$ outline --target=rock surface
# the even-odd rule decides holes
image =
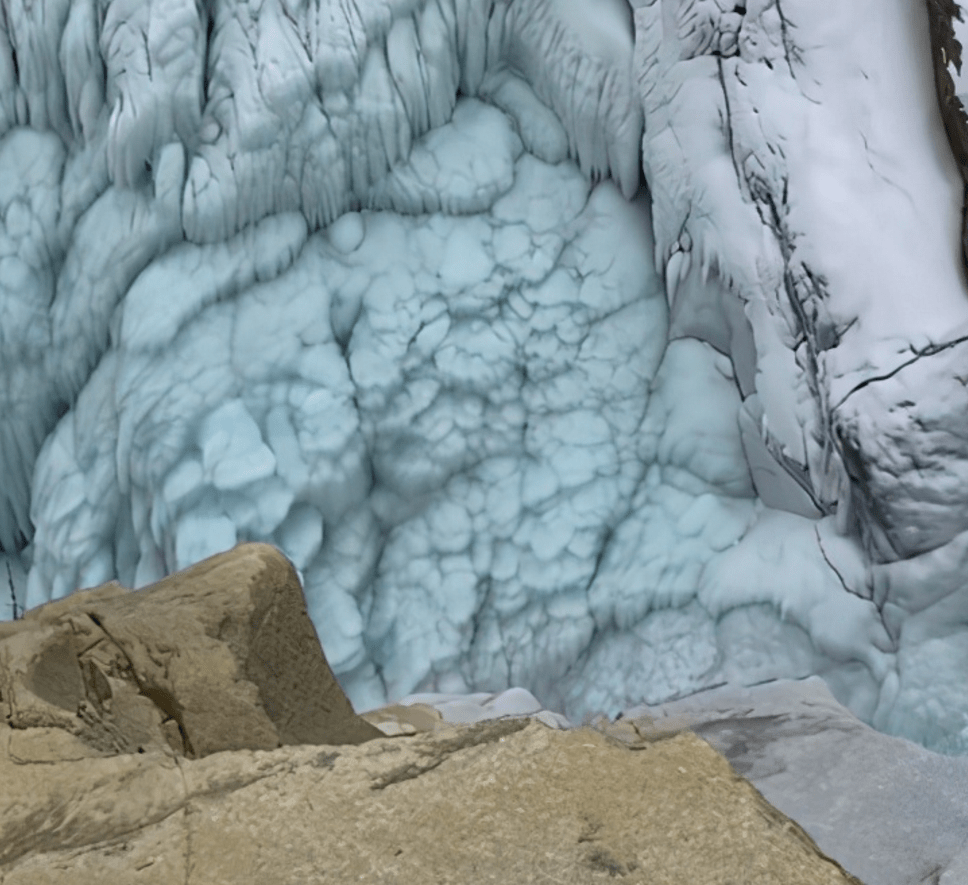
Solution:
[[[535,721],[512,719],[447,729],[435,735],[383,739],[354,747],[285,747],[275,751],[233,751],[190,761],[157,753],[59,765],[59,771],[17,769],[18,799],[31,807],[33,824],[42,824],[67,807],[71,821],[86,821],[85,839],[69,827],[49,828],[44,849],[22,854],[5,845],[2,885],[105,882],[174,883],[428,882],[451,883],[551,881],[574,883],[617,881],[633,883],[783,883],[787,885],[857,882],[819,852],[799,827],[774,809],[709,746],[689,733],[635,751],[591,728],[557,732]]]
[[[968,876],[968,759],[937,754],[905,739],[882,734],[867,726],[836,700],[823,680],[815,676],[800,680],[778,680],[751,687],[725,686],[659,705],[641,705],[624,710],[616,719],[588,716],[591,727],[634,746],[689,730],[713,747],[776,808],[799,824],[825,853],[870,885],[965,885]],[[530,692],[517,688],[494,694],[457,695],[424,693],[407,696],[393,705],[361,714],[387,733],[409,733],[446,728],[448,724],[512,715],[530,715],[553,727],[572,728],[567,719],[544,708]]]
[[[560,731],[558,719],[519,717],[461,725],[443,723],[439,710],[397,708],[411,717],[413,733],[390,738],[355,713],[333,677],[306,614],[296,574],[284,557],[267,545],[242,545],[137,592],[110,583],[35,610],[0,633],[0,699],[7,718],[0,737],[0,885],[71,883],[269,883],[434,881],[444,883],[552,881],[582,883],[619,879],[631,883],[857,883],[796,824],[775,809],[708,744],[689,732],[643,736],[621,725],[611,735],[592,727]],[[367,714],[376,721],[393,719],[394,710]]]
[[[870,885],[963,885],[968,879],[968,759],[934,753],[906,739],[883,734],[867,726],[836,700],[823,680],[816,676],[803,680],[780,680],[752,687],[727,686],[661,705],[632,707],[607,728],[639,731],[646,734],[675,732],[686,728],[726,757],[734,770],[753,784],[769,802],[804,828],[823,851]]]
[[[10,728],[10,751],[19,759],[40,761],[167,750],[190,759],[232,749],[274,749],[282,745],[314,743],[359,743],[383,734],[357,717],[329,667],[308,616],[298,576],[290,562],[270,544],[248,544],[210,558],[134,593],[113,582],[29,611],[22,620],[0,624],[0,696]]]

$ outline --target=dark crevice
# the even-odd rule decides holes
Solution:
[[[818,546],[823,557],[827,565],[836,575],[840,583],[845,591],[859,597],[860,595],[851,590],[840,572],[829,558],[823,545],[819,531],[815,526],[814,531]]]
[[[487,721],[462,728],[455,737],[438,740],[429,752],[426,763],[411,763],[398,767],[375,779],[370,786],[371,790],[382,790],[392,785],[413,779],[440,766],[452,754],[468,748],[494,743],[527,728],[531,723],[530,717],[522,717]]]
[[[722,121],[725,135],[727,135],[729,155],[734,168],[735,173],[738,184],[742,187],[743,181],[742,175],[735,156],[734,143],[729,96],[725,81],[723,69],[723,63],[721,58],[717,58],[717,73],[724,99],[725,109],[725,120]]]
[[[195,758],[195,751],[183,723],[182,708],[176,699],[167,691],[147,684],[140,679],[136,668],[121,643],[116,640],[104,626],[101,619],[95,614],[91,612],[86,612],[88,617],[107,637],[127,662],[131,675],[138,687],[139,693],[149,699],[169,718],[175,721],[177,725],[182,738],[184,755],[189,758]]]
[[[950,147],[964,184],[962,199],[962,262],[964,270],[968,274],[968,116],[961,101],[955,92],[955,86],[948,68],[950,62],[960,76],[962,61],[962,46],[955,36],[953,20],[963,21],[961,9],[953,0],[927,0],[933,72],[939,109]]]
[[[17,598],[10,567],[9,561],[5,561],[8,583],[11,598],[12,620],[18,620],[23,616],[24,608],[19,603]]]
[[[602,534],[601,540],[592,573],[586,585],[584,592],[587,594],[591,591],[607,552],[615,531],[612,526],[606,526]]]
[[[483,613],[488,611],[492,601],[493,587],[493,577],[489,574],[478,580],[476,589],[479,593],[483,589],[479,603],[471,617],[471,633],[468,644],[468,650],[473,651],[479,634],[483,625]]]
[[[162,689],[142,685],[140,694],[147,698],[170,719],[176,723],[182,740],[184,755],[188,758],[195,758],[196,754],[189,736],[183,722],[183,709],[177,700],[168,692]]]
[[[892,377],[921,358],[933,355],[964,343],[968,341],[968,336],[962,336],[949,342],[941,344],[932,344],[920,349],[911,348],[915,355],[886,373],[870,377],[854,386],[849,392],[844,395],[831,411],[836,411],[855,393],[872,383],[883,381]]]
[[[148,40],[148,36],[146,32],[142,30],[142,36],[143,46],[145,54],[147,74],[148,79],[152,80],[152,67],[151,54]]]
[[[205,43],[202,61],[202,74],[203,78],[202,99],[202,104],[203,108],[208,102],[210,98],[211,75],[210,74],[210,62],[212,38],[215,22],[213,10],[209,9],[207,14]]]
[[[802,65],[802,56],[799,50],[793,41],[789,31],[795,27],[786,18],[783,11],[780,0],[776,0],[776,7],[777,13],[780,19],[781,35],[784,48],[784,53],[791,76],[795,78],[793,66],[794,62]]]

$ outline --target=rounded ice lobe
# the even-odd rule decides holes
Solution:
[[[351,212],[343,215],[329,226],[328,232],[330,242],[340,253],[349,254],[356,250],[362,242],[365,235],[365,226],[362,216],[357,212]]]

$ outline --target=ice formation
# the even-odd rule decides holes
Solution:
[[[138,587],[244,539],[276,542],[297,564],[327,657],[358,710],[417,691],[494,691],[520,684],[569,717],[669,698],[712,685],[819,673],[849,709],[876,727],[949,752],[968,752],[968,630],[963,628],[968,558],[968,314],[961,239],[964,188],[933,80],[941,40],[922,5],[896,0],[762,0],[734,5],[715,0],[286,0],[141,3],[130,0],[10,0],[0,26],[0,546],[29,606],[112,578]]]

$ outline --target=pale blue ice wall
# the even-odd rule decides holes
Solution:
[[[11,4],[0,41],[0,541],[30,605],[115,577],[137,587],[246,538],[276,542],[297,564],[326,654],[358,709],[418,690],[496,689],[519,684],[567,715],[661,700],[711,684],[820,673],[854,712],[879,727],[940,748],[960,749],[968,701],[962,686],[963,512],[958,331],[968,320],[957,257],[960,189],[933,103],[924,11],[905,3],[764,2],[724,12],[713,2],[549,2],[264,3],[257,18],[236,4],[57,3]]]

